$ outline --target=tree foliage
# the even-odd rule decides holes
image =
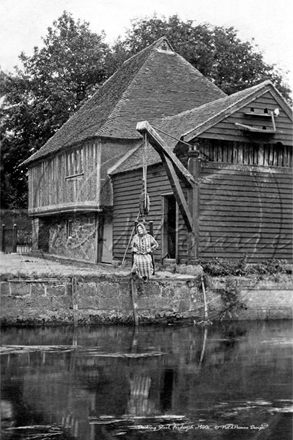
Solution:
[[[74,20],[70,13],[64,12],[48,30],[47,36],[43,40],[43,48],[35,47],[32,57],[21,53],[22,70],[16,69],[15,74],[6,74],[0,71],[0,98],[0,116],[1,174],[1,207],[6,208],[24,208],[27,203],[27,187],[26,170],[17,166],[24,160],[40,148],[103,82],[118,69],[125,60],[163,36],[167,37],[175,50],[228,94],[250,87],[269,78],[287,99],[290,92],[274,65],[265,64],[262,54],[250,43],[239,40],[236,29],[212,26],[205,24],[195,26],[192,21],[182,21],[175,15],[167,19],[154,17],[135,21],[124,38],[119,38],[111,49],[105,42],[104,32],[99,35],[90,31],[88,23]]]
[[[238,36],[237,31],[232,27],[227,28],[206,24],[194,25],[192,20],[183,21],[176,15],[167,18],[158,18],[156,15],[152,18],[136,20],[132,23],[132,27],[128,30],[124,39],[117,41],[113,54],[114,58],[117,50],[118,59],[122,59],[123,49],[125,58],[134,54],[151,44],[162,36],[166,36],[176,52],[186,59],[204,75],[210,79],[227,94],[231,94],[254,85],[265,80],[270,79],[283,95],[286,98],[290,100],[290,89],[284,82],[283,78],[274,65],[267,64],[264,60],[263,55],[252,42],[243,42]]]
[[[48,34],[43,40],[44,46],[40,49],[35,46],[33,56],[28,56],[23,53],[19,56],[23,66],[22,70],[16,68],[16,74],[5,75],[1,83],[1,89],[6,98],[1,110],[1,126],[3,134],[1,144],[1,163],[5,165],[2,170],[1,189],[1,206],[6,208],[14,206],[21,207],[26,206],[27,192],[27,186],[25,170],[17,166],[42,146],[82,103],[107,76],[105,61],[109,52],[109,47],[104,41],[104,34],[98,35],[90,31],[88,23],[76,21],[66,11],[48,30]]]

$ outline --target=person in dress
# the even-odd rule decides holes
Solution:
[[[152,259],[152,254],[155,249],[159,246],[155,239],[151,235],[147,233],[145,226],[142,222],[137,225],[137,233],[134,237],[132,241],[132,250],[134,257],[133,265],[131,270],[132,274],[136,274],[145,281],[149,279],[152,274],[154,273],[154,269]]]

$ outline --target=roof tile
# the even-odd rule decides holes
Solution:
[[[138,121],[146,119],[150,120],[154,118],[170,116],[201,105],[227,95],[207,79],[196,69],[183,58],[170,50],[165,51],[160,49],[163,40],[167,40],[163,37],[150,46],[124,62],[120,68],[47,142],[42,148],[23,163],[29,163],[55,152],[63,148],[80,142],[93,137],[112,137],[122,139],[136,139],[141,137],[135,128]]]

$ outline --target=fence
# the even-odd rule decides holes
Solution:
[[[31,251],[32,243],[32,234],[30,229],[26,228],[18,228],[17,224],[14,224],[12,228],[10,227],[6,227],[5,224],[2,224],[1,231],[1,237],[0,241],[1,251],[7,253],[19,253],[23,254]]]

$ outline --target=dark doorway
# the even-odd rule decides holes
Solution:
[[[176,239],[176,201],[174,195],[164,195],[163,212],[163,258],[176,259],[176,250],[177,246]]]

